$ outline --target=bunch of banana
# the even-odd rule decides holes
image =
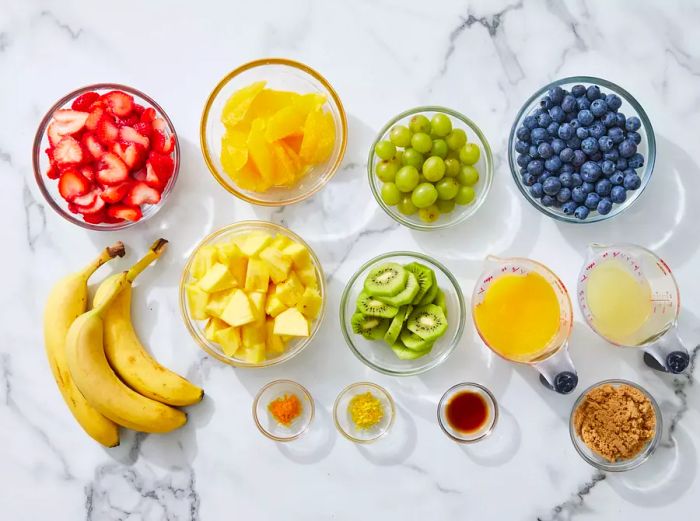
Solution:
[[[102,444],[110,447],[118,444],[118,425],[142,432],[159,433],[169,432],[184,425],[187,419],[186,414],[174,407],[192,405],[203,398],[203,390],[159,364],[144,349],[131,323],[131,287],[136,277],[162,253],[168,241],[161,239],[154,244],[146,255],[127,271],[112,275],[101,283],[96,293],[91,310],[85,312],[87,299],[87,279],[96,269],[95,263],[72,277],[82,282],[83,293],[73,292],[73,298],[82,298],[82,306],[74,305],[72,316],[63,318],[63,334],[50,328],[58,322],[56,318],[67,313],[58,309],[59,299],[49,299],[45,317],[47,349],[53,367],[60,367],[54,373],[68,405],[87,433]],[[50,336],[53,348],[49,349]],[[65,282],[56,286],[66,286]],[[80,284],[73,282],[72,287]]]

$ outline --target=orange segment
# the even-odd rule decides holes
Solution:
[[[228,173],[237,172],[245,165],[248,160],[248,150],[244,147],[238,147],[226,142],[225,138],[222,138],[221,162],[224,170]]]
[[[290,148],[298,155],[300,150],[303,139],[303,133],[298,135],[293,135],[285,137],[282,141],[287,146]]]
[[[288,136],[302,133],[305,120],[305,115],[297,108],[293,104],[283,108],[277,112],[268,120],[267,124],[265,137],[269,142],[273,142]]]
[[[223,124],[232,126],[238,123],[244,119],[249,109],[254,101],[263,90],[266,84],[265,80],[254,83],[235,92],[227,101],[222,111],[221,120]]]
[[[314,154],[313,163],[318,164],[325,162],[331,154],[335,141],[335,126],[333,118],[331,114],[326,112],[327,113],[320,113],[319,128],[319,141]]]
[[[276,184],[274,183],[275,173],[273,159],[271,150],[265,138],[265,121],[261,119],[255,119],[251,127],[247,142],[249,153],[262,179],[267,183],[271,185]]]
[[[304,127],[304,135],[300,149],[300,156],[302,160],[308,163],[312,162],[317,147],[320,139],[319,126],[320,115],[318,111],[314,111],[309,113],[306,119]]]
[[[253,120],[257,118],[261,118],[266,119],[271,117],[280,110],[294,103],[295,99],[299,97],[297,93],[264,89],[254,100],[247,115],[248,119]]]
[[[278,175],[277,185],[290,186],[295,180],[297,170],[294,163],[290,157],[288,156],[283,144],[279,143],[274,143],[272,146],[276,164],[276,171]]]
[[[295,105],[305,116],[310,112],[318,110],[323,106],[326,101],[326,97],[324,95],[313,93],[301,95],[295,100]]]

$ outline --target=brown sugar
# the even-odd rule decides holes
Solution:
[[[607,460],[613,462],[630,459],[637,455],[655,435],[656,417],[654,409],[649,399],[639,390],[626,384],[618,385],[605,384],[589,391],[574,414],[574,427],[577,434],[591,450]]]

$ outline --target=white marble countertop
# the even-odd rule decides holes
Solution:
[[[682,292],[681,332],[691,348],[700,342],[700,166],[696,157],[700,138],[700,4],[696,2],[536,2],[295,1],[237,2],[100,2],[0,1],[0,175],[4,216],[2,265],[0,372],[0,515],[6,521],[34,520],[357,519],[601,520],[694,517],[700,486],[697,470],[700,396],[692,376],[669,376],[645,369],[638,351],[616,350],[596,337],[577,314],[570,349],[580,375],[579,389],[604,378],[622,377],[644,384],[660,402],[665,426],[662,445],[648,463],[627,474],[601,474],[580,459],[569,440],[567,419],[575,396],[559,396],[541,387],[533,370],[497,359],[479,341],[470,319],[461,343],[446,363],[419,377],[393,378],[370,371],[351,354],[340,333],[337,312],[344,283],[362,262],[395,248],[428,252],[450,267],[468,296],[487,253],[528,256],[548,264],[571,288],[589,242],[630,241],[655,249],[673,268]],[[188,426],[167,436],[125,434],[120,448],[103,450],[84,435],[61,400],[45,359],[39,320],[50,284],[119,237],[131,248],[130,261],[159,235],[172,242],[160,265],[145,274],[135,292],[138,331],[159,360],[205,386],[206,401],[191,409]],[[328,313],[319,335],[307,350],[284,365],[264,370],[235,370],[203,355],[188,335],[178,312],[177,287],[184,259],[203,235],[225,224],[251,217],[286,224],[313,245],[328,273]],[[205,98],[220,76],[247,60],[280,55],[304,61],[323,73],[338,90],[349,116],[349,144],[343,168],[326,188],[305,203],[277,210],[255,208],[231,197],[209,175],[199,149],[199,119]],[[174,121],[182,145],[183,163],[175,191],[161,212],[149,221],[119,233],[86,232],[62,220],[46,205],[34,183],[30,159],[31,142],[41,115],[57,98],[80,85],[103,81],[121,82],[140,88],[160,102]],[[506,163],[507,134],[517,109],[532,92],[552,79],[579,74],[601,76],[623,85],[644,105],[654,124],[658,143],[657,165],[650,186],[635,206],[611,221],[585,226],[557,224],[532,208],[516,190]],[[373,134],[393,113],[428,102],[454,107],[480,124],[495,151],[495,184],[484,206],[470,221],[443,233],[414,233],[388,218],[371,197],[364,163]],[[371,446],[357,447],[336,433],[330,417],[333,400],[344,385],[367,379],[388,387],[398,402],[399,417],[390,436]],[[320,411],[311,433],[285,446],[265,439],[257,432],[250,415],[252,397],[265,382],[287,376],[309,387]],[[461,447],[442,434],[435,420],[436,401],[447,388],[460,381],[478,381],[494,391],[504,414],[493,437],[475,446]]]

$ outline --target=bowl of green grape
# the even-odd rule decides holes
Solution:
[[[368,171],[370,186],[376,200],[386,213],[398,222],[412,229],[427,231],[449,227],[465,221],[481,207],[492,185],[493,173],[493,159],[490,145],[477,125],[467,117],[451,109],[437,106],[424,106],[405,111],[392,118],[380,131],[369,152]]]

